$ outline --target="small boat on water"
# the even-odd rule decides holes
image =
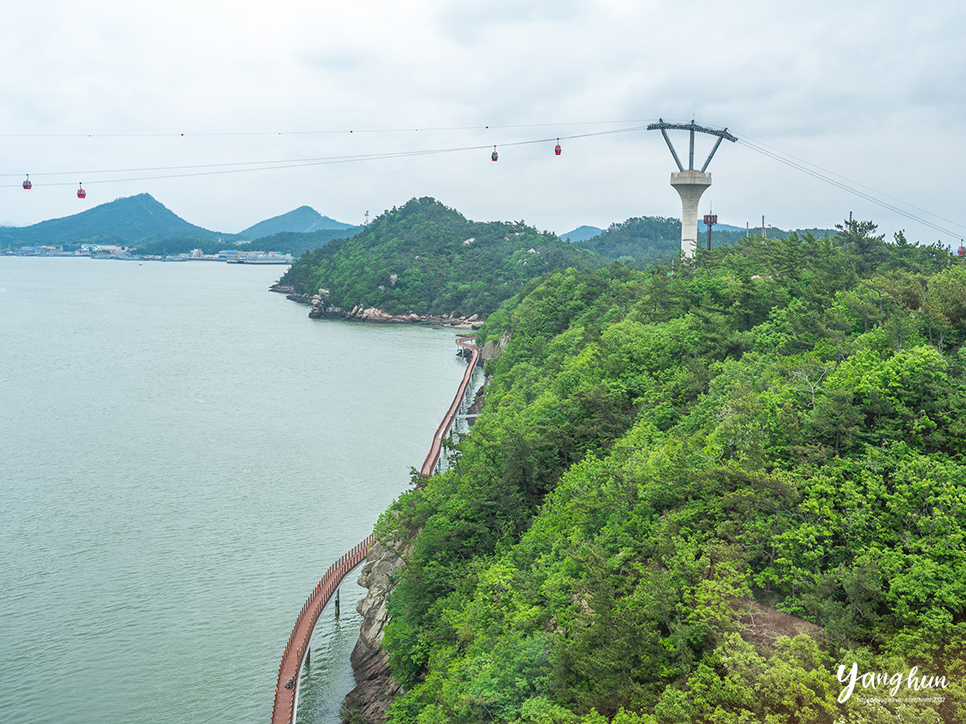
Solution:
[[[225,260],[230,264],[293,264],[294,258],[290,255],[272,251],[262,251],[242,252],[233,250],[225,252]]]

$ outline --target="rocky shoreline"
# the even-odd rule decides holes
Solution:
[[[458,329],[476,330],[482,326],[484,320],[475,314],[468,317],[460,316],[455,312],[445,315],[418,315],[413,313],[402,315],[394,315],[375,307],[367,307],[362,303],[348,310],[329,303],[329,290],[321,289],[314,295],[296,293],[293,287],[276,284],[270,287],[270,291],[285,294],[287,299],[311,306],[309,318],[348,319],[380,323],[409,324],[430,324]]]

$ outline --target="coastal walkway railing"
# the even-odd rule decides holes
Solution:
[[[303,662],[308,658],[312,635],[318,618],[346,575],[361,563],[376,539],[371,535],[330,566],[306,601],[298,616],[285,648],[279,669],[271,720],[272,724],[294,724],[296,717],[300,675]],[[467,389],[479,357],[479,351],[473,342],[475,336],[457,337],[457,344],[471,352],[471,358],[456,395],[434,436],[430,452],[420,471],[423,476],[431,475],[440,457],[442,441],[448,434]],[[291,681],[291,688],[285,687]]]
[[[475,336],[458,337],[456,343],[471,353],[471,357],[456,395],[434,436],[430,451],[420,470],[420,474],[425,477],[431,476],[440,458],[443,441],[447,436],[467,390],[474,370],[479,358],[480,352],[475,343]]]
[[[271,721],[274,724],[294,724],[297,705],[299,676],[303,662],[308,655],[312,635],[317,621],[325,606],[337,590],[344,577],[364,560],[369,549],[375,541],[374,536],[371,535],[330,566],[301,609],[288,641],[280,664]],[[286,683],[292,680],[292,688],[286,688]]]

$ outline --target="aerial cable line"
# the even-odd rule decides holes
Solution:
[[[182,173],[87,181],[91,184],[117,183],[288,169],[305,167],[476,151],[489,148],[490,144],[360,155],[196,165],[86,171],[33,173],[34,177],[43,176],[92,176],[121,173],[143,174],[164,171],[186,171]],[[738,140],[752,150],[909,219],[947,235],[961,239],[962,235],[885,201],[872,194],[890,199],[962,229],[966,226],[880,192],[750,138],[743,136]],[[647,130],[647,125],[635,125],[630,127],[566,136],[502,143],[503,148],[578,139]],[[317,130],[318,131],[196,133],[188,136],[264,136],[356,133],[355,131]],[[624,123],[650,124],[653,119],[638,121],[598,121],[484,126],[488,129],[531,128],[578,125],[599,125]],[[184,134],[0,134],[0,137],[96,137],[101,138],[186,136]],[[484,130],[477,126],[429,127],[423,131],[457,130]],[[358,133],[395,133],[420,131],[408,129],[362,129]],[[47,186],[74,185],[72,181],[43,184]],[[0,175],[21,177],[19,173]],[[873,194],[864,192],[855,187],[865,188]]]
[[[186,133],[174,132],[142,133],[75,133],[53,134],[19,133],[0,133],[0,138],[138,138],[223,137],[329,135],[429,132],[444,131],[483,130],[597,125],[642,124],[651,123],[653,119],[633,119],[612,121],[579,121],[554,123],[453,126],[439,126],[375,129],[339,129],[296,131],[260,131],[246,132],[242,131]]]
[[[942,233],[957,237],[962,235],[920,217],[905,210],[822,174],[787,159],[781,156],[753,146],[749,144],[745,144],[754,150],[811,176],[866,200],[906,218],[917,222]]]
[[[303,167],[445,154],[489,149],[490,144],[470,146],[390,152],[373,154],[252,162],[182,166],[85,171],[34,173],[34,177],[43,176],[83,176],[87,177],[115,173],[149,173],[157,171],[187,171],[184,173],[177,173],[155,176],[141,176],[116,179],[106,179],[86,181],[90,184],[118,183],[136,181],[165,179],[298,168]],[[634,127],[556,137],[501,143],[502,147],[514,147],[601,136],[645,130],[647,126]],[[48,183],[44,186],[74,185],[72,181]],[[6,177],[21,174],[1,174]]]
[[[828,175],[814,170],[800,163],[790,159],[780,152],[770,150],[746,138],[742,138],[738,140],[754,151],[771,158],[829,184],[864,199],[904,217],[917,222],[942,233],[957,238],[961,238],[962,234],[953,231],[905,210],[835,179]],[[929,212],[924,212],[932,216],[943,218]],[[957,226],[956,222],[950,222]]]
[[[945,222],[966,229],[966,227],[955,220],[949,219],[912,204],[870,187],[805,160],[770,146],[760,141],[743,136],[743,140],[751,142],[765,149],[807,165],[813,168],[842,180],[843,181],[882,197],[892,200]]]

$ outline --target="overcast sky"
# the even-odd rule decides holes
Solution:
[[[702,199],[701,214],[712,208],[722,223],[800,227],[831,227],[849,215],[874,220],[887,235],[904,228],[910,240],[953,243],[966,234],[962,209],[966,72],[966,4],[952,0],[811,0],[807,2],[692,0],[546,0],[273,1],[157,0],[148,4],[116,0],[0,0],[0,223],[26,225],[146,191],[189,222],[229,233],[305,204],[340,221],[359,223],[415,196],[432,196],[475,220],[519,220],[560,233],[585,223],[602,227],[639,215],[680,216],[680,202],[668,179],[676,167],[658,131],[631,130],[659,119],[727,128],[741,140],[722,144],[709,168],[714,183]],[[947,230],[938,231],[765,156],[745,140],[866,187],[861,190]],[[695,156],[699,168],[715,139],[699,135]],[[676,131],[671,137],[687,165],[688,134]],[[298,160],[390,156],[297,166]],[[251,162],[290,168],[247,170]],[[398,153],[474,149],[403,157]],[[74,193],[80,181],[89,193],[83,202]],[[34,185],[29,192],[19,186],[28,172]],[[556,137],[561,137],[562,156],[552,153]],[[495,143],[500,161],[489,161]]]

